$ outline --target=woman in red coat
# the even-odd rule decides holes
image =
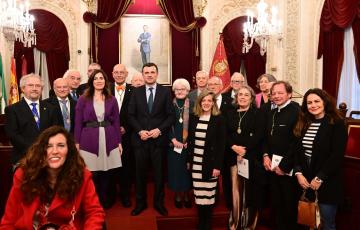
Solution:
[[[44,226],[68,226],[68,229],[102,229],[104,221],[105,214],[100,204],[91,178],[91,174],[86,168],[83,160],[77,151],[74,140],[64,128],[58,126],[54,126],[45,130],[38,138],[21,161],[19,167],[15,173],[13,181],[13,186],[9,195],[4,216],[1,221],[0,230],[5,229],[24,229],[28,230],[39,229],[48,229]]]

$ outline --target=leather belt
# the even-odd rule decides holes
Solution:
[[[87,127],[95,128],[102,127],[106,127],[110,125],[111,123],[108,121],[105,120],[100,122],[96,121],[88,122],[84,125]]]

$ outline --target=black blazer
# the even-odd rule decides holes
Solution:
[[[130,99],[128,110],[128,118],[133,132],[132,135],[132,141],[135,146],[139,146],[145,143],[154,144],[158,146],[168,146],[168,132],[175,121],[175,114],[173,105],[171,97],[171,93],[169,89],[157,83],[155,96],[153,105],[151,113],[149,112],[147,104],[146,91],[145,85],[137,88],[134,88]],[[151,139],[146,141],[142,141],[138,133],[142,130],[151,130],[156,128],[160,128],[161,134],[157,139]]]
[[[228,111],[227,110],[232,108],[233,107],[232,104],[232,98],[228,96],[225,94],[221,94],[222,96],[222,100],[219,110],[220,108],[221,113],[224,114]]]
[[[31,110],[24,98],[23,98],[18,102],[5,108],[5,114],[6,118],[5,125],[5,131],[10,140],[11,143],[14,147],[14,154],[12,155],[12,159],[13,163],[18,162],[25,154],[28,148],[35,140],[40,133],[47,128],[53,125],[59,125],[61,124],[57,117],[56,112],[54,107],[48,104],[43,101],[40,101],[40,131],[37,127],[36,122],[33,115]]]
[[[212,173],[213,169],[221,170],[223,165],[223,161],[225,149],[226,141],[226,125],[223,116],[219,115],[217,116],[212,116],[211,115],[206,134],[205,147],[204,149],[202,175],[203,179],[209,179],[212,177]],[[194,115],[190,115],[189,128],[188,145],[189,151],[188,158],[188,162],[192,162],[193,157],[192,155],[194,151],[195,133],[196,127],[200,117]]]
[[[314,141],[313,146],[310,168],[306,168],[306,162],[304,152],[302,145],[302,137],[297,139],[293,149],[295,153],[295,172],[302,172],[309,182],[316,176],[323,180],[323,182],[318,191],[319,198],[319,202],[334,204],[339,204],[342,200],[343,196],[342,181],[342,164],[347,141],[347,131],[343,120],[337,120],[334,124],[330,124],[328,117],[325,117],[320,126]]]
[[[55,108],[56,110],[57,119],[60,121],[61,126],[65,127],[64,126],[64,124],[61,109],[59,102],[56,96],[52,96],[54,97],[50,97],[44,100],[44,102],[49,104]],[[75,114],[76,100],[75,102],[69,94],[68,98],[70,103],[70,132],[73,133],[74,133],[75,121]]]
[[[263,149],[263,153],[268,153],[271,158],[273,154],[275,154],[283,157],[278,167],[284,172],[289,173],[293,169],[294,163],[294,156],[291,150],[293,144],[296,139],[293,133],[293,130],[296,124],[298,115],[300,110],[299,104],[295,102],[292,102],[283,108],[282,108],[279,113],[277,108],[272,110],[266,114],[266,131],[264,144]]]
[[[82,94],[83,96],[83,94],[88,87],[88,83],[86,82],[87,83],[80,84],[76,91],[78,97],[80,97]]]
[[[126,84],[125,92],[121,108],[119,115],[120,119],[120,126],[124,127],[124,128],[126,131],[127,134],[129,130],[130,132],[130,125],[128,119],[128,109],[131,96],[131,95],[133,88],[130,84]],[[115,97],[115,84],[113,83],[112,82],[110,86],[111,88],[111,92],[114,97]]]

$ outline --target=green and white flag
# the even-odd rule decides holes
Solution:
[[[2,57],[0,53],[0,82],[1,86],[0,97],[0,114],[4,114],[4,112],[7,102],[6,90],[5,85],[5,81],[3,69]]]

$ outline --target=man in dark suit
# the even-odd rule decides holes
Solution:
[[[125,82],[128,76],[128,72],[124,64],[118,64],[113,67],[112,77],[113,76],[115,83],[111,84],[111,90],[112,94],[116,99],[118,103],[119,108],[120,124],[119,131],[122,136],[122,143],[123,151],[121,156],[122,162],[122,167],[114,170],[113,175],[119,183],[120,187],[120,198],[121,202],[124,207],[131,207],[130,193],[132,177],[134,174],[135,170],[131,170],[135,167],[131,146],[131,133],[130,126],[128,120],[128,107],[132,89],[130,85]],[[109,194],[111,203],[115,200],[116,190],[116,181],[114,180],[111,184]]]
[[[5,117],[6,115],[5,129],[6,133],[10,140],[10,141],[14,148],[12,158],[13,165],[16,165],[20,159],[24,156],[27,150],[41,132],[52,125],[60,125],[56,115],[55,108],[42,101],[39,100],[42,92],[43,84],[39,75],[32,74],[24,75],[20,80],[20,86],[24,96],[20,101],[5,108]]]
[[[148,63],[143,66],[142,71],[144,77],[145,85],[134,89],[129,104],[129,121],[133,131],[132,136],[132,142],[134,149],[136,164],[136,207],[131,213],[132,216],[138,215],[147,207],[146,200],[146,195],[147,163],[151,161],[154,171],[154,184],[155,188],[154,195],[154,208],[162,215],[167,215],[167,211],[163,204],[164,200],[163,169],[163,157],[169,142],[168,137],[168,132],[175,120],[175,114],[172,102],[170,90],[156,83],[158,75],[158,67],[153,63]]]
[[[82,94],[78,90],[81,80],[81,76],[79,71],[77,70],[76,70],[71,69],[67,70],[63,77],[64,78],[67,80],[69,88],[70,88],[70,96],[71,96],[73,100],[77,101],[78,97]]]
[[[219,77],[213,76],[208,81],[207,86],[208,90],[214,93],[216,99],[216,103],[221,112],[221,114],[225,114],[228,109],[231,105],[231,98],[228,97],[221,94],[222,88],[223,90],[223,85],[222,81]],[[222,177],[222,186],[226,204],[227,207],[230,208],[232,207],[232,191],[231,187],[230,168],[230,163],[229,154],[225,154],[224,157],[222,172],[221,171]]]
[[[77,92],[79,96],[83,94],[88,87],[88,83],[87,83],[89,76],[95,71],[93,70],[97,70],[101,69],[101,68],[100,64],[96,63],[92,63],[88,66],[87,73],[87,78],[85,83],[80,84],[77,90]]]
[[[270,180],[271,181],[270,185],[272,202],[272,207],[275,211],[276,229],[297,229],[297,198],[296,188],[297,186],[295,178],[286,174],[291,172],[294,166],[294,157],[292,149],[292,145],[296,139],[293,133],[293,130],[296,124],[300,109],[299,105],[295,102],[291,102],[292,88],[288,82],[280,81],[274,83],[270,91],[272,102],[277,106],[266,114],[267,118],[265,142],[263,152],[263,164],[265,169],[272,173]],[[278,166],[272,168],[272,160],[275,156],[282,157]]]
[[[56,113],[58,117],[58,120],[61,121],[61,125],[66,129],[72,133],[74,132],[75,122],[74,124],[75,113],[75,109],[76,103],[69,94],[70,90],[67,81],[63,78],[57,78],[53,83],[53,87],[55,95],[55,96],[48,97],[50,98],[44,100],[45,102],[50,104],[54,107],[56,108]]]
[[[83,93],[79,87],[81,80],[81,76],[79,71],[74,69],[69,69],[64,73],[63,78],[66,79],[70,90],[69,96],[71,96],[75,102],[78,98]],[[53,88],[49,92],[49,96],[52,97],[56,96]]]
[[[209,74],[206,72],[202,70],[201,70],[197,72],[195,77],[196,83],[197,88],[191,91],[188,96],[189,97],[190,105],[190,113],[193,113],[193,108],[195,104],[197,98],[200,94],[201,92],[207,88],[207,83],[209,78]]]

